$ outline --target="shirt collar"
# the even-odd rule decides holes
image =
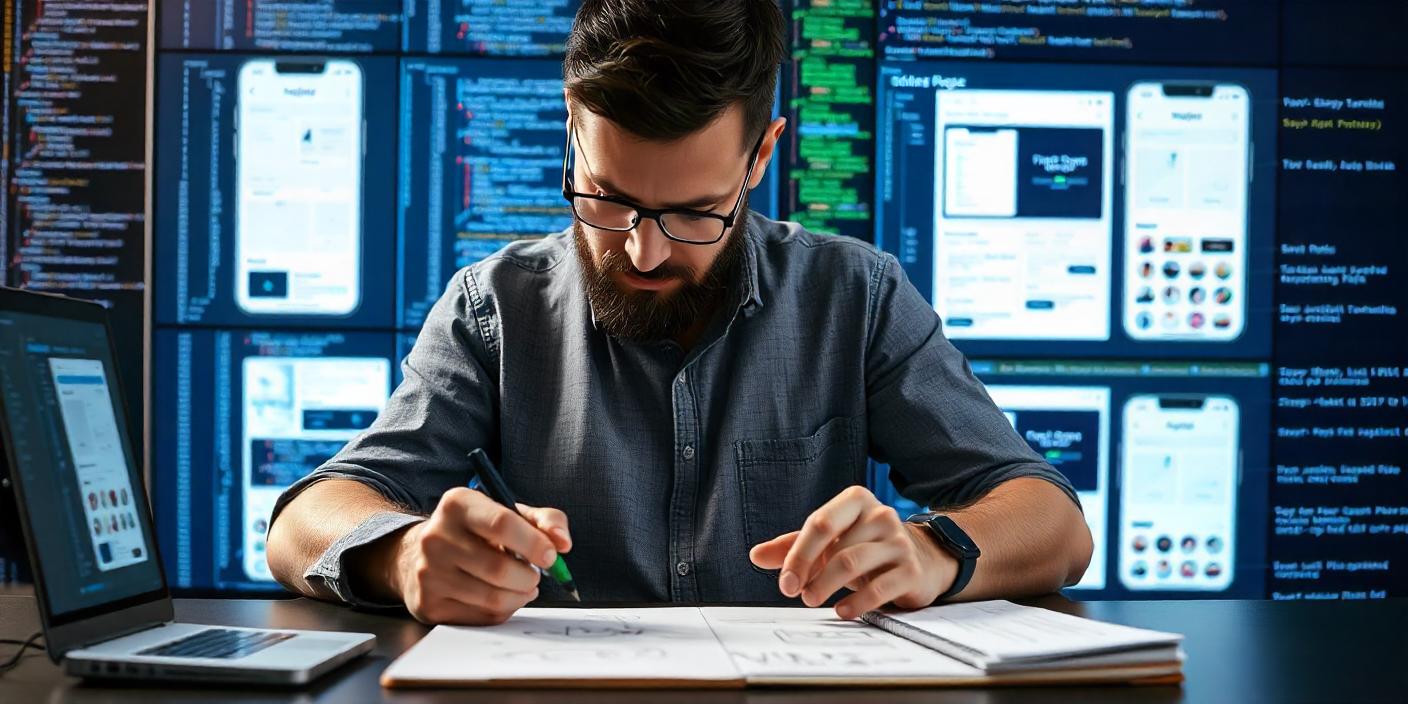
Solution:
[[[744,238],[742,274],[740,278],[740,309],[747,311],[759,310],[763,305],[758,269],[757,251],[759,230],[757,223],[758,216],[750,210],[746,213],[742,235]]]

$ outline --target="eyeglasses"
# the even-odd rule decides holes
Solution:
[[[748,168],[734,205],[727,215],[689,209],[651,209],[617,196],[585,194],[575,191],[569,167],[569,160],[575,138],[575,125],[569,125],[563,163],[563,195],[570,203],[575,217],[584,224],[597,229],[614,232],[627,232],[635,229],[643,218],[653,219],[669,240],[688,244],[705,245],[717,243],[735,222],[754,169],[766,131],[760,134],[750,154]]]

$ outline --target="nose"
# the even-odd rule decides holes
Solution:
[[[658,223],[652,219],[642,218],[637,227],[628,233],[625,250],[638,271],[647,272],[654,270],[669,258],[671,242],[659,229]]]

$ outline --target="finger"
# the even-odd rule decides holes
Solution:
[[[535,507],[521,503],[517,505],[519,512],[523,515],[538,529],[548,535],[555,548],[560,552],[569,552],[572,545],[567,515],[559,509],[547,507]]]
[[[478,492],[469,492],[475,497],[466,497],[462,520],[469,530],[489,543],[522,556],[534,564],[546,569],[552,565],[557,555],[556,548],[545,534],[518,513],[495,502],[487,496]]]
[[[844,491],[815,511],[806,519],[799,536],[784,560],[779,582],[779,588],[785,596],[797,596],[802,586],[802,576],[811,576],[813,564],[827,547],[854,524],[869,503],[875,501],[874,496],[861,487],[853,487]]]
[[[903,553],[892,543],[880,541],[870,541],[847,547],[835,553],[815,579],[802,590],[801,597],[806,606],[820,606],[847,583],[898,561]]]
[[[432,531],[421,535],[421,549],[432,564],[460,570],[500,588],[516,591],[528,591],[539,583],[540,575],[529,564],[493,546],[476,536],[460,537]]]
[[[455,576],[441,576],[428,581],[424,588],[427,615],[431,617],[438,623],[458,623],[479,624],[491,622],[501,622],[538,596],[537,586],[527,591],[515,591],[498,588],[469,574],[460,572]]]
[[[886,506],[878,505],[863,514],[862,519],[829,545],[812,565],[811,573],[802,580],[803,590],[823,572],[832,556],[845,548],[867,542],[883,540],[891,536],[898,528],[897,521],[887,520],[893,518],[893,511]]]
[[[837,603],[835,609],[838,617],[845,619],[855,618],[868,611],[880,608],[908,590],[914,578],[902,569],[890,569],[872,577],[865,587]]]
[[[800,531],[793,531],[756,545],[750,551],[749,556],[753,564],[763,569],[779,569],[787,553],[800,534]]]

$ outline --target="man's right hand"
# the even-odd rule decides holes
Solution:
[[[558,509],[517,505],[522,516],[500,505],[485,494],[466,488],[456,488],[445,493],[430,518],[396,535],[388,560],[383,564],[387,586],[400,597],[413,616],[424,623],[441,624],[490,625],[500,623],[537,596],[540,576],[528,563],[513,556],[513,552],[545,570],[553,564],[559,552],[567,552],[572,547],[566,515]]]

